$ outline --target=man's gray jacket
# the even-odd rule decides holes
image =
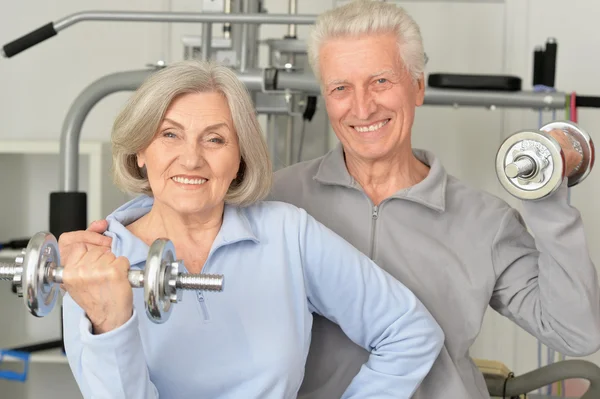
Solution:
[[[536,240],[530,235],[519,213],[498,198],[468,186],[446,173],[439,160],[427,151],[414,150],[415,156],[431,167],[428,176],[415,186],[400,191],[375,206],[346,169],[342,147],[338,147],[319,159],[293,165],[277,172],[271,199],[287,202],[305,209],[315,218],[351,243],[413,291],[436,318],[446,334],[445,346],[429,374],[414,397],[421,399],[444,399],[489,398],[483,377],[470,358],[469,350],[480,330],[488,304],[549,346],[569,356],[583,356],[594,352],[600,348],[600,303],[596,269],[590,258],[580,212],[568,205],[566,183],[550,198],[524,204],[524,217]],[[303,399],[334,399],[340,397],[360,367],[368,367],[368,352],[351,342],[336,324],[315,315],[312,340],[304,381],[299,397]]]

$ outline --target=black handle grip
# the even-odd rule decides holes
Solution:
[[[541,85],[545,82],[543,81],[544,75],[544,52],[541,48],[539,49],[535,49],[534,52],[533,75],[533,86]]]
[[[576,105],[577,107],[581,107],[600,108],[600,97],[596,96],[584,96],[576,95]]]
[[[15,40],[5,45],[3,49],[5,56],[9,58],[35,45],[56,35],[57,33],[52,22],[47,24]]]
[[[58,239],[62,233],[78,230],[85,230],[87,227],[87,201],[85,192],[54,192],[50,194],[50,232]]]
[[[547,42],[545,52],[543,58],[543,64],[542,68],[543,78],[542,82],[545,86],[553,88],[555,87],[556,72],[557,52],[557,42]]]

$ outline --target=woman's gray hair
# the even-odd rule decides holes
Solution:
[[[251,98],[245,86],[230,68],[212,62],[192,61],[182,61],[171,65],[152,74],[137,90],[117,117],[114,124],[112,133],[113,177],[115,184],[124,191],[133,194],[153,195],[145,172],[138,167],[137,154],[151,143],[161,124],[167,109],[176,98],[182,95],[191,93],[212,92],[222,93],[225,97],[231,113],[234,129],[237,134],[241,157],[239,174],[226,193],[225,202],[232,205],[247,206],[266,198],[271,188],[273,172],[267,146],[262,133]]]
[[[329,39],[344,37],[357,37],[370,34],[392,33],[396,34],[401,60],[415,81],[421,77],[425,69],[426,57],[424,51],[422,38],[419,27],[413,18],[402,8],[394,4],[375,0],[358,0],[322,13],[317,19],[308,41],[308,50],[309,62],[315,74],[319,79],[319,48]]]

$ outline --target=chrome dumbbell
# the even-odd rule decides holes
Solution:
[[[539,131],[530,130],[517,132],[506,139],[499,148],[496,159],[496,173],[501,184],[511,195],[524,200],[538,200],[549,196],[559,188],[565,176],[568,177],[568,187],[576,186],[588,176],[594,165],[595,151],[593,141],[587,133],[573,122],[565,121],[557,121],[543,125]],[[566,176],[566,168],[564,155],[559,143],[547,133],[555,129],[562,130],[570,140],[574,147],[582,156],[582,161],[569,176]]]
[[[219,275],[178,273],[184,262],[176,259],[174,247],[171,241],[164,239],[157,239],[151,245],[144,270],[129,270],[128,277],[131,286],[135,288],[143,288],[147,316],[154,322],[159,324],[168,320],[174,304],[181,300],[182,290],[223,291],[223,276]],[[32,237],[22,255],[17,257],[14,263],[0,263],[0,280],[11,280],[19,296],[23,297],[27,308],[35,317],[44,317],[52,311],[58,296],[59,286],[63,281],[63,269],[60,265],[60,257],[56,238],[51,233],[39,232]]]

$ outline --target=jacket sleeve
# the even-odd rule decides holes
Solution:
[[[340,237],[308,215],[304,210],[300,210],[300,246],[308,303],[311,311],[321,315],[338,324],[347,336],[355,343],[371,352],[368,361],[364,364],[347,389],[342,398],[347,399],[375,398],[384,399],[410,398],[428,373],[442,348],[444,340],[443,331],[425,307],[410,290],[375,264],[371,260]]]
[[[127,323],[116,329],[107,333],[96,335],[91,334],[91,323],[81,308],[80,308],[67,293],[63,300],[64,345],[68,362],[75,379],[84,398],[89,399],[146,399],[159,398],[158,392],[150,380],[138,327],[138,317],[135,308],[133,316]]]
[[[538,201],[523,203],[524,218],[533,236],[529,232],[519,213],[511,207],[504,215],[492,247],[492,259],[497,279],[490,305],[501,314],[509,318],[551,348],[570,356],[584,356],[596,352],[600,347],[600,300],[596,269],[589,255],[583,223],[579,212],[568,204],[566,179],[558,191],[549,197]]]

